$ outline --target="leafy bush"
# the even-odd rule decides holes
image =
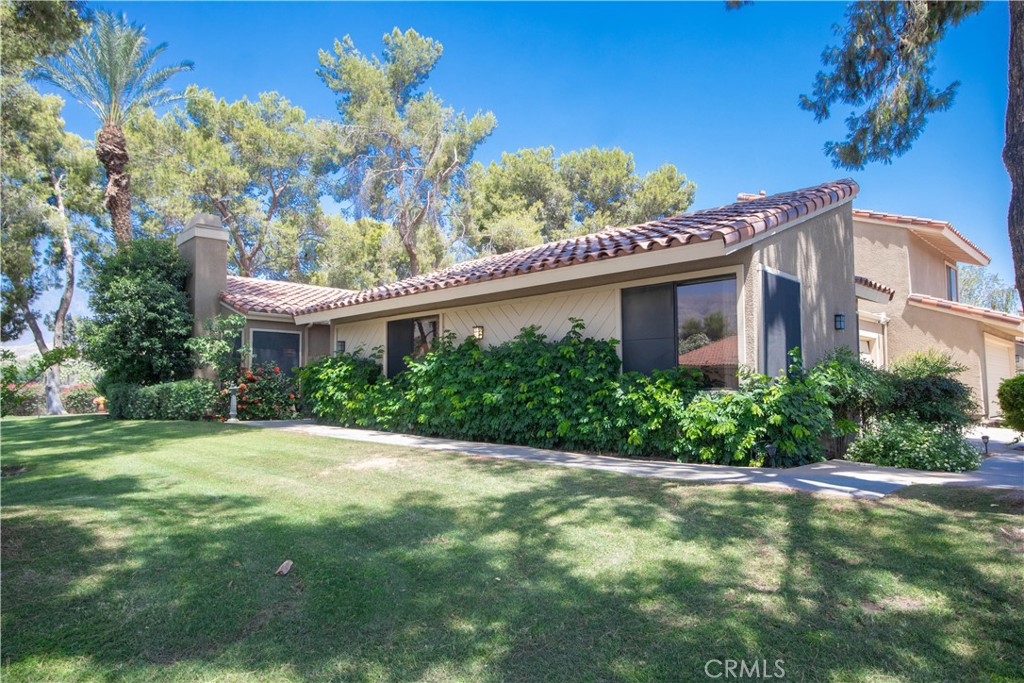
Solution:
[[[970,387],[955,378],[967,368],[954,361],[948,353],[930,350],[907,354],[893,363],[891,369],[893,379],[892,394],[885,408],[887,412],[913,415],[924,422],[960,427],[970,424],[977,409]]]
[[[923,470],[957,472],[976,469],[980,466],[980,456],[977,450],[964,441],[959,431],[936,424],[924,422],[908,415],[890,415],[871,421],[858,440],[851,445],[846,457],[852,460],[880,465]]]
[[[72,387],[63,392],[62,397],[62,401],[66,411],[72,414],[87,414],[95,412],[96,409],[93,401],[98,395],[94,387],[88,386],[80,386],[76,387]]]
[[[1024,433],[1024,373],[1015,377],[1004,380],[1000,385],[997,391],[997,396],[1002,409],[1004,422],[1007,426],[1020,432]]]
[[[234,383],[237,385],[237,418],[243,420],[266,420],[294,418],[298,415],[299,393],[294,381],[281,371],[278,366],[270,363],[250,368],[242,368]],[[220,392],[217,407],[217,414],[223,417],[228,417],[230,397],[230,390],[225,386]]]
[[[91,288],[90,306],[96,317],[84,323],[81,333],[87,357],[102,368],[108,383],[154,384],[189,377],[192,370],[192,359],[186,344],[192,333],[192,316],[188,310],[188,299],[185,287],[190,268],[169,240],[139,239],[110,256],[97,268]]]
[[[247,322],[244,316],[237,314],[216,316],[203,322],[205,334],[193,337],[186,342],[186,346],[194,355],[197,367],[203,368],[208,367],[213,368],[219,381],[224,382],[236,374],[241,364],[241,359],[249,353],[250,349],[242,343],[243,331]]]
[[[382,376],[378,352],[368,357],[344,354],[319,360],[300,369],[299,377],[305,399],[316,417],[341,424],[457,438],[636,455],[674,456],[680,460],[740,464],[762,464],[768,441],[778,446],[777,463],[796,464],[821,458],[821,438],[831,430],[830,396],[823,381],[798,369],[788,377],[773,379],[748,373],[739,392],[699,393],[701,373],[684,367],[650,374],[621,373],[614,341],[584,338],[582,321],[574,320],[572,330],[562,340],[550,341],[535,328],[526,328],[510,342],[484,349],[472,337],[457,345],[452,334],[444,334],[423,358],[408,360],[409,370],[392,380]]]
[[[0,349],[0,416],[38,414],[44,402],[42,386],[36,387],[35,383],[54,366],[77,357],[79,352],[73,347],[60,347],[48,351],[35,360],[27,361],[19,361],[13,352],[7,349]]]
[[[205,379],[191,379],[142,387],[137,385],[125,384],[111,385],[107,390],[107,405],[110,416],[119,419],[200,420],[212,413],[216,405],[217,393],[213,383]]]

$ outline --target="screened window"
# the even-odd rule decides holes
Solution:
[[[954,266],[946,265],[947,277],[947,299],[951,301],[959,301],[958,274],[957,270]]]
[[[413,344],[411,356],[415,358],[421,357],[429,351],[433,343],[437,338],[439,321],[437,316],[425,318],[417,318],[413,320]]]
[[[675,301],[677,330],[676,339],[679,365],[693,367],[700,370],[704,374],[707,386],[733,388],[738,387],[739,341],[738,337],[736,280],[734,276],[680,283],[675,286]]]
[[[287,332],[252,330],[252,361],[254,365],[261,365],[271,363],[280,368],[282,372],[289,373],[300,364],[301,333],[295,332]]]

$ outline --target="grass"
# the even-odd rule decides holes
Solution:
[[[12,419],[2,423],[3,467],[3,501],[2,672],[4,681],[318,681],[705,680],[704,666],[710,659],[783,660],[786,681],[1018,681],[1024,679],[1024,557],[1019,539],[1021,501],[998,492],[916,487],[874,503],[737,486],[698,486],[210,424],[119,422],[93,417]],[[273,574],[285,558],[295,563],[287,577]]]

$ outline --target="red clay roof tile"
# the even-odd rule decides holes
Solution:
[[[895,290],[863,276],[855,275],[855,283],[875,290],[888,295],[890,301],[892,300],[895,294]]]
[[[626,227],[609,227],[599,232],[464,262],[442,270],[412,277],[393,283],[312,303],[296,313],[307,314],[429,291],[443,289],[568,266],[708,241],[719,237],[729,247],[816,211],[851,198],[859,192],[859,186],[849,178],[811,187]]]
[[[1004,312],[978,306],[948,300],[921,294],[909,294],[908,301],[914,303],[946,311],[997,322],[1020,326],[1024,323],[1024,318]]]
[[[243,313],[258,313],[292,315],[300,309],[353,294],[355,290],[350,290],[282,281],[276,281],[228,275],[226,289],[220,295],[221,300],[233,308]]]

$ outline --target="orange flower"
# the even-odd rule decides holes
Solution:
[[[294,394],[290,394],[289,397],[289,399],[293,400],[295,399],[295,395]]]
[[[245,391],[247,388],[246,384],[243,383],[238,386],[238,390],[241,391]]]
[[[280,368],[275,366],[274,368],[274,372],[276,373],[280,373]]]

